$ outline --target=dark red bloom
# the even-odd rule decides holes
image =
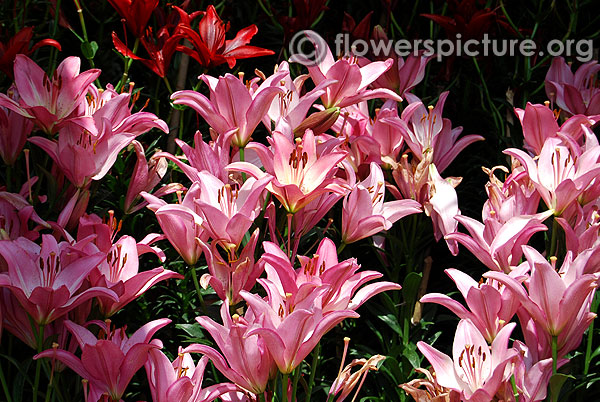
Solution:
[[[351,15],[345,12],[344,11],[344,15],[342,25],[342,32],[348,32],[353,39],[358,39],[369,40],[371,36],[370,34],[371,32],[371,18],[373,14],[373,11],[371,11],[360,21],[357,23]]]
[[[291,38],[298,31],[310,28],[322,12],[328,9],[325,5],[328,0],[295,0],[293,1],[296,12],[295,16],[289,17],[291,16],[283,15],[278,17],[278,21],[284,27],[284,35],[286,39]]]
[[[179,41],[184,37],[181,28],[185,26],[189,27],[191,20],[201,13],[195,12],[188,15],[185,11],[178,7],[174,6],[172,8],[175,12],[171,11],[167,16],[160,8],[156,11],[157,21],[161,26],[155,34],[152,28],[148,27],[144,36],[140,38],[140,42],[148,54],[150,59],[146,59],[136,55],[118,38],[115,32],[112,33],[113,43],[117,51],[126,56],[140,61],[155,73],[161,77],[165,77],[174,54],[178,49]]]
[[[461,34],[463,40],[481,38],[483,34],[489,32],[491,27],[497,24],[503,27],[507,31],[514,33],[514,30],[510,26],[503,15],[498,14],[496,10],[488,8],[479,9],[477,5],[480,2],[476,0],[448,0],[448,7],[452,14],[452,17],[433,14],[421,14],[421,16],[431,19],[442,27],[446,32],[448,38],[456,38],[457,34]]]
[[[180,45],[176,49],[189,55],[197,61],[203,66],[208,68],[227,63],[231,69],[236,65],[236,59],[240,59],[256,57],[275,54],[272,50],[247,45],[253,36],[258,32],[258,28],[254,24],[243,29],[238,32],[234,39],[230,40],[225,40],[225,34],[230,28],[230,24],[223,22],[217,14],[214,6],[210,5],[199,23],[198,32],[194,31],[189,25],[180,24],[179,27],[181,31],[191,43],[193,48]]]
[[[182,35],[177,33],[173,34],[169,32],[168,26],[164,26],[159,29],[155,36],[152,28],[148,28],[144,37],[141,38],[141,42],[149,56],[149,60],[136,55],[130,50],[125,45],[117,36],[115,32],[112,33],[113,43],[117,51],[127,57],[140,61],[160,77],[165,77],[172,59]]]
[[[140,38],[144,35],[146,26],[154,10],[158,5],[159,0],[108,0],[109,2],[118,13],[125,21],[127,26],[131,32],[136,38]]]
[[[24,27],[6,42],[0,42],[0,70],[11,78],[14,78],[13,71],[13,66],[16,55],[21,54],[29,55],[38,48],[42,46],[52,46],[61,51],[61,46],[56,40],[50,39],[45,39],[38,42],[30,48],[30,43],[33,37],[33,27]]]

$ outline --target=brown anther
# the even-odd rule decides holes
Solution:
[[[263,80],[266,80],[266,76],[265,75],[261,70],[257,69],[254,70],[255,74]]]

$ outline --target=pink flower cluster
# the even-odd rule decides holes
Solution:
[[[489,270],[479,282],[455,268],[446,270],[465,300],[466,306],[446,295],[435,293],[425,295],[420,302],[444,305],[460,318],[454,341],[451,358],[422,341],[417,346],[435,369],[435,379],[414,381],[402,387],[417,399],[426,393],[455,400],[473,401],[504,400],[540,401],[546,399],[549,380],[558,368],[568,362],[567,355],[579,346],[584,332],[596,316],[590,309],[600,276],[596,256],[600,250],[598,239],[598,197],[600,185],[597,179],[600,168],[600,145],[590,128],[599,120],[597,115],[575,114],[559,125],[556,114],[546,105],[527,104],[525,110],[515,109],[522,124],[527,152],[512,148],[504,151],[512,158],[511,169],[501,166],[486,170],[491,178],[486,187],[489,198],[483,208],[482,221],[460,215],[454,218],[468,231],[447,234],[446,239],[455,240],[472,252]],[[528,244],[535,233],[549,230],[544,222],[552,219],[551,232],[545,252],[541,253]],[[546,83],[552,88],[560,87],[554,76],[561,60],[554,60]],[[512,320],[517,315],[523,338],[509,345],[509,338],[516,325]],[[573,90],[566,81],[556,101],[562,107],[564,100],[558,100],[563,93],[573,97]],[[498,170],[506,175],[504,182],[496,177]],[[581,67],[582,75],[594,64]]]
[[[413,145],[412,133],[426,128],[397,113],[397,103],[403,99],[391,88],[368,89],[394,62],[390,60],[359,66],[351,58],[334,61],[330,53],[324,63],[309,70],[316,89],[302,95],[306,76],[292,81],[288,64],[283,62],[269,78],[261,74],[246,83],[242,76],[200,77],[209,86],[209,97],[193,91],[179,91],[172,95],[173,102],[190,106],[210,124],[212,141],[207,144],[197,132],[194,147],[178,140],[183,157],[159,151],[147,161],[143,144],[134,139],[154,127],[166,132],[168,126],[152,113],[132,110],[138,95],[131,90],[119,94],[108,84],[105,90],[95,86],[100,70],[81,71],[79,58],[66,58],[51,77],[25,55],[15,57],[15,82],[8,94],[0,94],[0,105],[3,109],[2,156],[8,164],[15,162],[33,129],[45,133],[28,140],[46,152],[54,163],[53,172],[58,178],[54,192],[62,194],[62,210],[55,222],[42,221],[31,206],[33,177],[19,194],[4,192],[0,198],[3,216],[0,274],[2,327],[39,351],[51,336],[61,341],[35,357],[58,360],[85,379],[87,400],[120,400],[135,371],[145,365],[153,400],[209,401],[219,397],[237,400],[257,399],[277,372],[289,375],[317,345],[321,337],[344,319],[358,317],[355,310],[378,292],[400,289],[400,285],[385,281],[371,282],[383,275],[375,271],[361,271],[355,258],[339,262],[335,243],[325,236],[312,256],[296,255],[301,241],[342,197],[342,244],[352,243],[388,229],[401,217],[427,209],[437,222],[450,219],[457,208],[436,207],[435,195],[455,188],[439,176],[430,156],[418,188],[404,195],[398,190],[391,192],[399,199],[385,202],[387,182],[383,170],[397,169],[404,142]],[[204,315],[196,319],[212,336],[220,351],[205,345],[182,347],[173,363],[161,352],[162,342],[150,338],[171,320],[163,319],[145,324],[128,339],[125,328],[114,329],[108,319],[159,281],[184,276],[161,267],[139,272],[139,255],[150,252],[163,262],[166,254],[151,244],[166,237],[194,273],[203,253],[209,268],[198,283],[213,289],[222,300],[221,324]],[[108,221],[86,213],[92,181],[102,181],[126,146],[135,151],[135,168],[122,208],[128,214],[146,206],[154,212],[164,234],[150,234],[140,241],[129,235],[116,237],[121,227],[111,211]],[[231,382],[205,388],[200,387],[208,358]],[[166,174],[168,160],[176,164],[192,184],[169,183],[150,194]],[[379,97],[390,98],[378,119],[369,120],[365,100]],[[428,141],[452,148],[458,132],[437,130]],[[270,235],[259,247],[259,221],[266,220]],[[252,140],[260,123],[269,135],[265,143]],[[402,158],[423,159],[423,149],[416,154],[408,145]],[[395,123],[406,128],[399,138],[390,139]],[[205,354],[195,367],[188,352]],[[176,192],[178,203],[169,203],[160,198]],[[258,283],[264,289],[265,297],[252,292]],[[424,106],[414,98],[411,111]],[[107,321],[88,321],[96,313]],[[284,216],[282,228],[278,223],[278,216]],[[70,333],[78,345],[67,341]],[[257,260],[258,247],[264,251]]]
[[[244,75],[200,76],[208,95],[187,89],[171,95],[174,104],[188,106],[210,125],[210,142],[197,131],[193,146],[176,139],[182,155],[158,151],[147,161],[143,144],[135,139],[154,128],[167,132],[169,127],[153,113],[132,110],[139,94],[95,86],[100,70],[81,71],[79,58],[66,58],[51,77],[25,55],[15,57],[15,82],[7,94],[0,94],[0,154],[7,165],[13,165],[28,140],[51,157],[61,212],[55,221],[42,220],[34,210],[32,188],[37,178],[29,178],[20,193],[0,191],[0,332],[5,329],[39,352],[35,357],[58,361],[84,378],[86,400],[121,401],[134,374],[144,365],[153,401],[254,401],[268,397],[275,377],[288,378],[330,330],[347,318],[358,318],[357,308],[378,293],[402,288],[396,283],[380,280],[382,273],[362,269],[355,258],[339,259],[345,246],[389,230],[402,217],[423,212],[431,219],[436,240],[444,239],[455,256],[461,243],[489,269],[479,282],[457,269],[446,270],[466,301],[466,306],[444,294],[426,294],[420,302],[441,304],[460,317],[451,358],[423,341],[416,344],[436,373],[402,386],[417,399],[424,395],[469,401],[506,400],[537,401],[545,399],[548,381],[567,360],[596,314],[589,310],[600,275],[596,262],[599,246],[600,144],[590,128],[600,119],[594,112],[596,97],[585,78],[597,68],[591,63],[573,77],[558,60],[552,64],[547,83],[553,101],[571,116],[560,124],[548,105],[529,105],[516,111],[523,128],[526,150],[506,149],[512,165],[485,169],[489,176],[481,221],[461,214],[455,189],[462,178],[441,175],[463,149],[484,137],[466,134],[443,115],[447,91],[430,107],[408,91],[420,82],[428,59],[422,56],[374,61],[352,58],[334,59],[328,48],[324,60],[308,67],[308,74],[293,79],[288,62],[282,62],[269,77],[260,71],[248,81]],[[199,297],[210,286],[220,301],[220,321],[203,314],[195,321],[211,335],[215,345],[193,344],[179,348],[173,361],[162,350],[162,342],[152,336],[172,320],[164,318],[148,322],[128,337],[126,328],[113,328],[109,318],[161,280],[192,277]],[[120,226],[111,210],[107,220],[86,212],[92,182],[105,178],[126,146],[135,152],[135,166],[122,209],[128,215],[146,207],[153,212],[163,234],[150,233],[139,241],[131,235],[117,236]],[[160,267],[140,272],[140,254],[151,253],[163,264],[166,254],[153,243],[166,238],[188,267],[190,277]],[[329,224],[318,237],[314,254],[298,252],[341,200],[339,246],[328,235]],[[359,374],[350,374],[352,364],[338,376],[330,393],[346,398],[362,374],[384,359],[378,355],[361,363]],[[202,388],[204,371],[209,361],[230,381]],[[173,162],[190,183],[168,183],[155,190]],[[529,245],[533,235],[546,231],[552,220],[551,236],[543,254]],[[382,99],[382,106],[371,116],[367,100]],[[518,317],[523,339],[510,342]],[[205,260],[208,269],[197,279],[197,269]],[[303,85],[310,77],[315,87],[307,92]],[[59,339],[52,348],[41,351],[50,339]],[[204,355],[196,364],[189,353]],[[44,134],[28,138],[34,129]]]

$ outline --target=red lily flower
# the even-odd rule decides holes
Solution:
[[[50,39],[44,39],[36,43],[30,48],[30,43],[33,37],[33,27],[24,27],[6,42],[0,42],[0,70],[12,79],[14,78],[13,71],[13,66],[16,55],[21,54],[29,55],[38,48],[44,46],[52,46],[61,51],[61,45],[56,40]]]
[[[349,33],[352,39],[362,39],[367,41],[370,39],[371,29],[370,30],[371,22],[371,18],[374,11],[371,11],[360,21],[357,23],[351,15],[346,12],[344,14],[342,25],[342,32],[346,32]]]
[[[178,43],[183,36],[176,32],[173,34],[168,31],[172,26],[167,25],[160,28],[155,36],[151,27],[148,28],[144,37],[141,38],[141,42],[150,58],[146,59],[136,55],[130,50],[126,46],[117,36],[115,32],[112,33],[113,43],[117,51],[127,57],[140,61],[160,77],[165,77],[174,54],[177,49]]]
[[[170,12],[167,16],[160,8],[156,18],[160,27],[155,36],[151,27],[148,27],[143,37],[140,38],[142,44],[150,58],[146,59],[136,55],[130,50],[120,41],[115,32],[112,33],[113,43],[117,51],[127,57],[140,61],[160,77],[165,77],[174,54],[178,49],[179,42],[184,36],[180,28],[185,26],[189,28],[191,20],[202,12],[196,12],[188,14],[179,7],[173,6],[172,8],[177,12]]]
[[[198,26],[198,32],[194,31],[191,27],[183,24],[179,25],[181,31],[192,44],[193,49],[181,45],[177,46],[177,50],[188,54],[203,66],[208,68],[217,66],[226,62],[230,68],[234,67],[237,59],[256,57],[275,54],[272,50],[246,45],[259,30],[254,24],[243,29],[238,32],[233,40],[225,40],[225,34],[230,28],[230,24],[223,22],[217,14],[214,6],[210,5],[207,9]]]
[[[460,33],[463,39],[480,38],[495,24],[502,26],[508,32],[514,33],[514,31],[507,22],[505,17],[490,8],[478,9],[476,0],[449,0],[448,3],[449,8],[453,15],[452,17],[433,14],[421,14],[421,16],[428,18],[432,20],[444,28],[449,38],[454,38]]]
[[[284,34],[286,41],[294,35],[297,32],[301,30],[310,28],[322,12],[327,10],[326,4],[327,0],[293,0],[294,8],[296,10],[296,14],[291,17],[287,15],[287,8],[286,11],[286,15],[277,16],[278,22],[284,27]]]
[[[109,2],[118,13],[125,21],[128,28],[136,38],[141,38],[144,34],[146,26],[154,9],[157,7],[159,0],[108,0]]]

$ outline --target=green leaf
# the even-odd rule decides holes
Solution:
[[[555,373],[550,379],[549,384],[551,395],[551,402],[557,402],[562,387],[567,379],[576,379],[573,376],[560,373]]]
[[[205,336],[201,326],[197,324],[176,324],[176,328],[181,329],[191,338],[196,339],[205,339]]]
[[[392,314],[388,314],[384,315],[379,315],[379,318],[385,323],[395,332],[400,335],[402,335],[402,328],[399,322],[398,321],[397,317]]]
[[[410,272],[406,277],[402,286],[402,290],[405,301],[407,305],[411,306],[415,303],[422,276],[422,273]]]
[[[98,49],[98,44],[94,41],[90,42],[84,41],[81,45],[81,51],[85,58],[89,60],[93,59]]]
[[[413,368],[417,368],[420,367],[421,361],[421,359],[419,355],[416,351],[416,346],[413,344],[407,344],[405,349],[404,349],[402,354],[409,362],[413,367]]]

